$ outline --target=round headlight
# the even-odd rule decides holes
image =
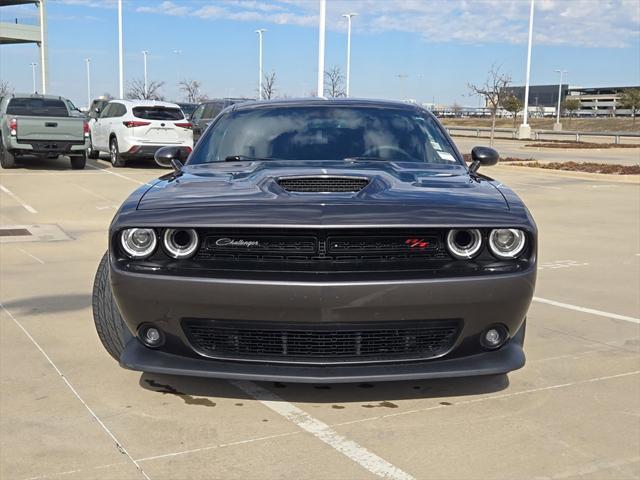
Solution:
[[[478,254],[482,246],[482,235],[478,229],[453,229],[455,230],[450,230],[447,236],[447,247],[450,253],[457,259],[469,259]]]
[[[155,249],[157,244],[156,235],[153,229],[145,228],[129,228],[121,232],[121,245],[126,254],[131,258],[136,259],[140,259],[145,258],[151,255]]]
[[[198,246],[198,237],[197,232],[193,229],[167,229],[164,233],[163,240],[164,248],[171,257],[178,259],[188,258],[194,254]]]
[[[489,238],[489,245],[492,253],[497,257],[501,259],[512,259],[517,257],[524,249],[526,241],[526,235],[522,230],[514,229],[495,229],[491,231]]]

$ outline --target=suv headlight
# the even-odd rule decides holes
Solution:
[[[122,231],[120,235],[120,242],[123,249],[128,256],[133,259],[141,259],[146,258],[152,254],[156,248],[157,242],[155,231],[149,228],[130,228]]]
[[[447,247],[450,253],[457,259],[470,259],[478,254],[482,246],[482,236],[480,230],[476,229],[454,229],[449,231],[447,238]]]
[[[489,238],[489,246],[491,251],[497,258],[504,259],[512,259],[521,254],[524,249],[526,242],[526,235],[522,230],[516,229],[495,229],[491,231]]]

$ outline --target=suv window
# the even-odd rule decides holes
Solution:
[[[113,103],[109,112],[109,116],[112,117],[120,117],[126,114],[126,109],[125,105],[117,103]]]
[[[9,102],[6,113],[13,115],[35,116],[56,117],[69,117],[69,112],[64,100],[40,98],[12,98]]]
[[[113,104],[107,104],[101,112],[99,118],[106,118],[110,117],[110,113],[112,109]]]
[[[132,109],[134,117],[150,120],[184,120],[184,113],[178,108],[154,106],[139,106]]]
[[[191,120],[194,122],[199,122],[202,117],[203,113],[204,110],[206,105],[204,104],[200,104],[195,110],[192,115]]]
[[[210,119],[215,118],[222,110],[224,106],[225,105],[221,102],[214,102],[216,103],[211,103],[207,104],[204,111],[203,118]]]

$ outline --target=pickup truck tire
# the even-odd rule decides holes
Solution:
[[[4,145],[0,141],[0,165],[3,169],[7,169],[14,168],[15,164],[15,159],[14,155],[4,148]]]
[[[122,157],[119,151],[117,139],[114,137],[109,141],[110,151],[110,158],[111,162],[114,167],[125,167],[125,161]]]
[[[84,169],[86,164],[87,158],[87,156],[86,151],[83,151],[81,155],[76,155],[70,156],[71,168],[74,170]]]
[[[111,356],[118,361],[125,346],[133,337],[124,322],[113,297],[109,277],[109,260],[108,253],[105,253],[102,258],[98,267],[94,281],[92,299],[93,318],[100,341]]]
[[[91,142],[91,146],[88,147],[86,151],[87,153],[87,157],[90,159],[99,159],[99,151],[94,149]]]

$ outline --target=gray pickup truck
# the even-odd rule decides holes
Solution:
[[[26,160],[30,157],[53,158],[63,155],[69,156],[72,169],[84,169],[86,162],[86,150],[89,145],[89,127],[85,118],[71,115],[67,100],[61,97],[48,95],[13,94],[0,99],[0,165],[4,168],[14,168],[16,160]]]

